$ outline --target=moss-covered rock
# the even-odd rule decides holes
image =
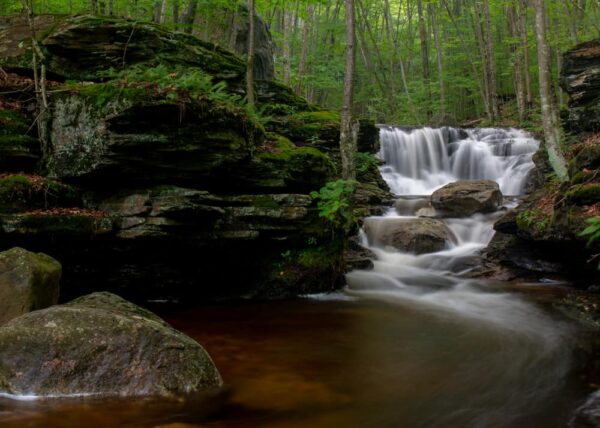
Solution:
[[[565,196],[568,203],[579,205],[588,205],[600,202],[600,183],[583,183],[577,185],[571,186],[567,191]]]
[[[5,175],[0,175],[0,212],[10,212],[27,211],[39,209],[51,209],[59,206],[64,207],[76,206],[80,201],[80,197],[77,190],[72,186],[67,185],[54,180],[38,176],[19,174],[9,174]]]
[[[91,394],[113,396],[158,396],[175,397],[222,387],[222,379],[206,351],[194,340],[175,330],[155,315],[116,296],[108,293],[96,293],[59,306],[27,314],[12,321],[0,328],[0,378],[4,379],[1,392],[12,394],[34,394],[40,396],[64,396],[78,394]]]
[[[211,43],[202,41],[190,35],[172,32],[158,25],[116,18],[89,16],[56,16],[39,19],[40,44],[46,53],[48,72],[53,76],[62,80],[97,81],[102,79],[113,70],[135,65],[150,67],[165,63],[170,66],[197,67],[220,79],[239,81],[243,79],[246,65],[239,57]],[[19,22],[0,31],[0,51],[1,63],[7,69],[19,69],[30,66],[29,34],[21,30],[24,24]]]
[[[0,326],[12,319],[29,312],[49,307],[58,303],[59,293],[59,284],[61,273],[61,265],[54,259],[42,253],[33,253],[20,248],[15,248],[0,253]]]
[[[5,109],[0,109],[0,170],[5,171],[31,171],[39,160],[39,143],[28,133],[29,128],[24,117],[18,111]]]
[[[113,229],[112,219],[102,213],[82,210],[66,210],[57,212],[53,210],[51,211],[38,211],[15,214],[8,214],[0,215],[0,233],[7,235],[22,236],[37,236],[49,238],[74,237],[86,239],[90,239],[94,237],[111,233]]]

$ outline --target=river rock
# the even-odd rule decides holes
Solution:
[[[382,246],[391,246],[401,251],[405,251],[417,254],[430,253],[440,251],[445,249],[452,243],[456,243],[456,239],[452,232],[441,220],[426,218],[369,218],[365,220],[364,229],[371,245]]]
[[[439,189],[432,194],[431,201],[434,208],[439,211],[450,217],[466,217],[478,213],[486,213],[496,211],[501,205],[503,201],[503,197],[498,184],[491,180],[474,180],[470,181],[458,181],[447,185]]]
[[[33,253],[19,247],[0,253],[0,326],[12,319],[29,312],[48,307],[57,303],[59,296],[59,284],[61,273],[61,265],[54,258],[42,253]]]
[[[193,339],[174,329],[154,314],[110,293],[94,293],[65,304],[27,314],[13,320],[0,328],[0,392],[12,394],[31,394],[42,396],[85,394],[124,396],[178,396],[221,387],[222,380],[208,353]]]
[[[575,413],[569,424],[569,428],[596,428],[600,427],[600,391],[597,391],[589,397],[587,401],[575,411]]]

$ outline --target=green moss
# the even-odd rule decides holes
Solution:
[[[33,186],[27,177],[19,175],[5,177],[0,179],[0,201],[6,203],[15,201],[26,202],[29,200],[33,191]]]
[[[92,236],[109,232],[112,230],[112,221],[106,217],[97,217],[85,215],[47,215],[25,214],[19,216],[13,226],[21,232],[28,234],[51,235],[70,235],[83,236],[87,235]]]
[[[254,197],[253,197],[251,205],[255,207],[262,208],[276,209],[280,208],[279,204],[272,198],[268,196],[264,195],[259,195]]]
[[[517,215],[516,220],[517,226],[520,230],[529,232],[534,235],[540,234],[545,232],[552,226],[553,220],[552,215],[543,212],[537,209],[523,210]]]
[[[581,205],[592,204],[600,201],[600,183],[589,183],[585,184],[573,186],[567,191],[566,196],[567,201],[574,204]]]
[[[340,116],[338,112],[332,111],[311,111],[307,112],[302,112],[291,115],[275,118],[266,127],[287,137],[294,142],[301,143],[309,143],[317,147],[329,148],[336,147],[339,140],[340,124]]]
[[[80,203],[79,194],[75,188],[53,180],[40,178],[34,182],[30,177],[16,174],[7,176],[0,178],[0,209],[6,212],[25,211],[36,209],[44,209],[53,208],[59,206],[74,206]]]

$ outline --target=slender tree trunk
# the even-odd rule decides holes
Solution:
[[[428,120],[431,116],[431,109],[430,105],[431,99],[431,92],[429,84],[430,77],[429,60],[428,37],[426,24],[424,14],[422,0],[418,0],[417,3],[419,30],[420,46],[421,52],[422,74],[424,83],[426,90],[426,116]]]
[[[520,0],[520,7],[521,11],[520,13],[519,28],[522,38],[522,43],[524,66],[525,85],[526,95],[526,116],[528,116],[530,111],[533,107],[533,92],[530,72],[529,71],[530,60],[529,47],[529,38],[527,29],[528,5],[528,0]]]
[[[544,0],[533,0],[533,5],[535,9],[535,28],[538,57],[539,79],[542,119],[544,131],[546,147],[550,163],[559,180],[565,182],[568,178],[568,174],[564,157],[561,148],[561,132],[555,95],[552,86],[550,67],[551,56],[547,38],[545,8]]]
[[[196,17],[198,2],[198,0],[190,0],[186,12],[182,18],[183,30],[185,33],[192,34],[194,22]]]
[[[231,31],[228,43],[229,50],[234,51],[235,51],[237,41],[238,31],[239,8],[239,6],[234,6],[234,8],[232,20]]]
[[[481,15],[480,6],[477,0],[473,0],[473,9],[475,14],[474,27],[477,43],[482,64],[482,70],[485,105],[485,109],[489,120],[493,122],[495,120],[494,111],[491,100],[492,98],[492,94],[489,69],[489,57],[488,59],[485,39],[481,24]]]
[[[301,96],[303,92],[303,82],[306,72],[306,65],[308,56],[309,42],[309,38],[314,12],[314,5],[307,5],[306,12],[306,19],[304,23],[303,31],[302,36],[302,47],[298,70],[298,80],[296,88],[296,93]]]
[[[161,9],[160,7],[159,23],[164,24],[166,20],[167,10],[168,5],[168,1],[166,0],[162,0]]]
[[[113,11],[114,1],[112,0],[108,0],[108,15],[111,16],[113,15]]]
[[[512,41],[510,46],[513,59],[514,68],[513,77],[517,107],[520,122],[524,122],[526,119],[526,95],[524,69],[524,62],[523,47],[521,44],[521,36],[519,33],[519,22],[520,18],[514,5],[510,5],[507,9],[507,16],[509,36]]]
[[[493,35],[491,21],[491,15],[490,11],[489,0],[483,0],[483,7],[485,26],[485,43],[486,56],[488,60],[488,67],[490,90],[490,101],[494,117],[495,118],[499,118],[499,111],[497,91],[496,65],[493,42]]]
[[[179,23],[180,17],[179,15],[180,11],[180,7],[179,0],[173,0],[173,23],[176,29]]]
[[[92,13],[95,15],[99,14],[98,13],[98,0],[91,0]]]
[[[255,35],[254,14],[255,16],[254,0],[248,0],[248,17],[249,21],[248,40],[248,48],[246,72],[246,96],[248,105],[253,109],[255,104],[254,83],[254,66],[255,44]]]
[[[341,116],[340,141],[340,151],[342,162],[342,177],[347,180],[353,180],[356,174],[354,161],[356,148],[356,139],[354,135],[352,123],[352,112],[354,89],[355,47],[355,27],[354,4],[354,0],[344,0],[346,11],[346,47],[345,72],[343,92],[343,102]]]
[[[439,87],[440,94],[439,92],[440,100],[439,98],[440,106],[440,114],[443,120],[444,116],[445,118],[446,108],[444,75],[443,64],[443,55],[437,21],[435,6],[431,3],[429,3],[429,14],[431,18],[432,26],[432,30],[434,38],[434,42],[436,51],[436,57],[438,72]]]
[[[291,76],[291,54],[290,37],[292,18],[290,9],[289,5],[285,5],[284,14],[283,37],[283,54],[282,58],[283,62],[283,80],[286,85],[290,86]]]

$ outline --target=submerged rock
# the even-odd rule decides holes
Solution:
[[[61,265],[54,258],[42,253],[33,253],[19,247],[0,253],[0,326],[12,319],[29,312],[45,308],[57,304],[59,296],[59,284],[61,273]]]
[[[454,217],[466,217],[478,213],[487,213],[496,211],[501,205],[503,201],[503,197],[498,184],[491,180],[474,180],[470,181],[458,181],[447,185],[439,189],[432,194],[431,201],[434,208],[447,216]]]
[[[452,243],[456,243],[456,238],[451,231],[441,220],[426,218],[369,218],[365,220],[364,229],[369,239],[370,245],[383,246],[390,246],[399,250],[419,254],[430,253],[444,250]]]
[[[0,392],[19,395],[58,396],[81,394],[132,396],[177,396],[220,387],[222,380],[208,353],[194,340],[174,329],[154,314],[111,293],[94,293],[65,304],[30,313],[13,320],[0,329]]]

